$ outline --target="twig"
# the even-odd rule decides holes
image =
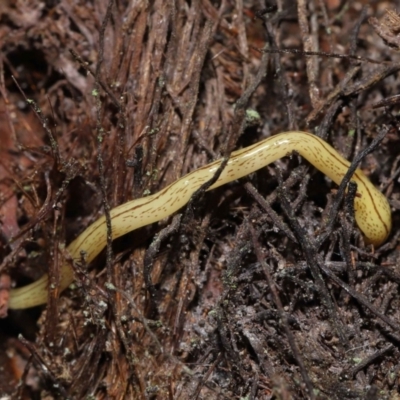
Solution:
[[[367,148],[366,148],[357,155],[352,162],[348,170],[344,176],[340,184],[333,204],[330,211],[328,220],[322,230],[324,232],[318,236],[316,244],[318,249],[331,234],[333,230],[334,223],[335,223],[341,202],[344,197],[346,190],[347,186],[351,180],[351,179],[359,164],[363,159],[375,149],[384,138],[386,134],[386,130],[382,130]]]
[[[262,267],[267,280],[269,289],[272,295],[273,300],[277,308],[279,316],[279,320],[281,321],[292,351],[300,370],[304,382],[307,388],[308,395],[310,399],[314,399],[315,397],[311,380],[308,374],[294,337],[290,329],[287,315],[284,311],[280,298],[278,294],[274,280],[272,278],[270,271],[260,250],[260,247],[258,241],[258,237],[252,225],[250,225],[250,229],[252,240],[252,244],[258,260]]]

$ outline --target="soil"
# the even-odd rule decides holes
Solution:
[[[0,322],[0,398],[23,399],[400,399],[400,263],[399,259],[400,159],[400,15],[396,13],[397,1],[326,0],[224,1],[3,0],[0,4],[0,303],[4,317]],[[72,262],[65,247],[99,217],[118,205],[161,190],[185,174],[277,133],[292,130],[310,131],[325,140],[348,160],[356,160],[366,175],[389,199],[394,223],[388,240],[378,248],[368,244],[354,222],[353,200],[357,193],[338,186],[295,153],[245,177],[208,192],[204,185],[178,213],[113,241],[90,265],[83,256]],[[46,273],[50,275],[48,305],[24,310],[6,310],[10,286],[23,286]],[[75,283],[61,294],[57,287],[62,263],[69,263],[75,272]]]

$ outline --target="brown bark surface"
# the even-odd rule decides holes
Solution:
[[[396,1],[276,0],[276,4],[241,0],[148,1],[0,0],[0,305],[6,305],[10,285],[22,286],[48,272],[56,284],[60,265],[67,256],[63,248],[106,211],[129,200],[154,193],[186,174],[232,151],[283,131],[298,129],[316,133],[351,161],[379,135],[386,136],[361,163],[361,168],[389,199],[393,213],[393,230],[387,242],[377,250],[366,244],[354,222],[351,198],[337,199],[337,186],[295,154],[245,178],[204,194],[201,190],[181,213],[118,239],[90,265],[77,261],[75,286],[59,296],[56,285],[49,291],[49,305],[32,310],[10,311],[0,322],[0,394],[22,399],[371,399],[400,399],[400,264],[399,260],[400,150],[400,21]],[[259,116],[249,120],[249,110],[256,110]]]

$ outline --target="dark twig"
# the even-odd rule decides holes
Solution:
[[[382,130],[371,143],[371,144],[357,155],[352,162],[348,170],[344,176],[340,184],[331,209],[329,213],[329,218],[322,230],[324,232],[317,238],[316,245],[318,249],[324,242],[332,233],[335,222],[339,211],[340,205],[345,195],[347,186],[351,180],[352,177],[358,166],[363,159],[375,149],[384,138],[386,134],[386,130]]]
[[[289,237],[292,241],[297,242],[296,238],[293,233],[287,225],[272,208],[269,202],[262,197],[251,183],[246,183],[245,186],[246,191],[255,199],[262,208],[269,216],[272,220],[275,225]]]
[[[326,140],[327,135],[328,131],[326,126],[328,121],[333,118],[342,103],[339,99],[343,95],[345,90],[361,69],[361,67],[357,65],[347,72],[345,76],[327,96],[316,105],[312,111],[308,116],[306,120],[307,124],[310,124],[321,113],[323,109],[329,105],[328,113],[324,117],[325,123],[319,127],[318,132],[320,137]]]
[[[343,234],[342,238],[343,238],[341,245],[342,255],[347,265],[347,270],[349,275],[349,279],[350,283],[354,283],[354,275],[352,266],[352,262],[351,249],[350,244],[351,234],[353,230],[354,222],[354,200],[356,195],[357,185],[353,182],[349,182],[349,190],[345,199],[345,215],[343,219],[343,226],[342,230]]]
[[[368,7],[364,6],[359,14],[358,18],[352,30],[351,31],[349,40],[350,46],[350,50],[349,48],[350,54],[350,59],[354,60],[353,56],[354,57],[358,57],[356,55],[358,39],[359,33],[362,25],[365,21],[368,16]],[[356,61],[363,61],[365,60],[361,60],[357,59]]]
[[[322,277],[319,266],[318,260],[317,245],[315,241],[311,239],[303,227],[299,223],[295,215],[291,206],[285,190],[282,186],[282,181],[280,181],[280,186],[278,189],[280,196],[281,204],[284,211],[288,217],[293,229],[295,235],[303,251],[315,282],[322,301],[330,316],[331,320],[334,325],[341,342],[345,345],[347,343],[347,339],[343,330],[343,327],[338,317],[336,309],[329,292]]]
[[[97,64],[96,69],[96,71],[93,71],[88,65],[73,49],[69,49],[69,50],[71,54],[74,58],[80,65],[80,66],[93,76],[96,80],[97,84],[104,90],[112,101],[113,103],[120,111],[121,105],[117,98],[116,98],[114,94],[108,86],[100,77],[101,76],[97,76],[98,72],[97,69],[99,68],[99,64]]]
[[[194,400],[196,400],[199,398],[201,391],[202,388],[204,387],[205,383],[208,379],[212,373],[221,361],[223,357],[221,352],[219,353],[216,359],[212,365],[208,368],[208,370],[204,376],[200,379],[194,392],[192,396]]]
[[[153,240],[151,244],[147,250],[145,254],[143,263],[144,279],[147,289],[149,293],[149,309],[148,314],[152,315],[155,306],[154,301],[156,297],[156,293],[153,282],[151,277],[152,267],[154,260],[159,251],[161,245],[163,241],[178,230],[180,225],[182,215],[178,213],[173,219],[171,223],[166,228],[162,229],[159,233]]]
[[[66,399],[70,399],[67,391],[61,383],[59,379],[57,378],[57,374],[52,372],[52,368],[43,358],[40,354],[35,344],[32,343],[27,340],[21,335],[19,335],[18,339],[30,352],[32,356],[33,362],[38,370],[43,374],[43,376],[51,382],[54,388],[57,388],[59,395]]]
[[[229,139],[224,150],[224,156],[219,167],[212,178],[201,186],[192,196],[188,204],[181,224],[184,226],[191,220],[191,216],[193,212],[193,207],[210,187],[216,182],[229,161],[230,154],[235,146],[238,139],[244,131],[247,125],[246,116],[246,108],[251,97],[265,76],[269,57],[267,55],[263,56],[257,74],[253,82],[246,89],[242,95],[238,100],[236,104],[235,112],[231,127],[231,134],[229,135]]]
[[[357,292],[351,287],[339,278],[328,268],[322,264],[320,264],[320,268],[324,273],[326,275],[334,282],[344,289],[348,293],[361,304],[371,311],[373,314],[383,321],[393,329],[398,332],[400,330],[400,326],[394,322],[389,318],[385,315],[380,312],[371,304],[365,296]]]
[[[285,73],[285,69],[282,65],[280,54],[277,52],[274,58],[276,75],[280,78],[278,79],[280,91],[282,96],[281,102],[286,109],[289,129],[297,129],[297,124],[294,111],[292,99],[289,93],[289,84]],[[274,54],[268,50],[270,49],[277,50],[277,44],[275,39],[272,33],[273,32],[272,25],[271,21],[265,19],[264,24],[267,36],[269,47],[265,46],[265,54]]]
[[[54,137],[52,130],[49,127],[48,120],[43,114],[40,108],[33,99],[28,99],[25,93],[20,86],[14,76],[11,76],[12,79],[24,98],[27,103],[35,114],[41,123],[43,128],[48,136],[49,137],[52,154],[56,163],[56,167],[63,167],[63,161],[59,149],[58,144]]]
[[[391,62],[389,63],[385,63],[374,70],[365,75],[364,77],[353,84],[348,86],[344,88],[343,93],[344,96],[355,95],[360,93],[370,88],[387,77],[398,72],[400,69],[400,63],[395,63]]]
[[[250,225],[250,229],[252,240],[252,244],[258,260],[262,267],[268,283],[268,286],[271,292],[273,300],[277,308],[279,315],[279,319],[282,324],[292,351],[300,370],[304,382],[307,388],[309,399],[314,399],[315,398],[313,390],[313,386],[301,356],[299,350],[292,332],[290,329],[288,318],[285,312],[274,282],[269,269],[261,252],[256,233],[252,225]]]
[[[292,54],[308,56],[319,56],[332,58],[345,59],[350,59],[359,61],[363,61],[375,64],[388,64],[389,62],[378,60],[371,59],[371,58],[354,55],[348,54],[331,53],[327,52],[319,51],[306,51],[299,49],[293,48],[267,49],[262,49],[251,47],[255,50],[261,52],[265,52],[274,54],[275,53]]]

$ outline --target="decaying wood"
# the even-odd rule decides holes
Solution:
[[[3,1],[0,7],[0,275],[0,311],[5,314],[10,281],[24,284],[50,271],[49,307],[31,312],[11,312],[2,322],[0,392],[19,398],[196,399],[269,399],[292,398],[329,399],[396,399],[399,392],[400,273],[398,268],[399,146],[398,96],[400,92],[399,19],[394,1],[376,2],[369,7],[366,1],[279,1],[262,11],[258,2],[235,1],[65,1]],[[372,181],[388,195],[394,212],[394,229],[387,243],[378,250],[366,245],[353,223],[354,186],[336,188],[295,154],[242,180],[208,193],[204,186],[178,215],[114,241],[92,265],[86,265],[84,255],[75,265],[75,286],[60,297],[57,286],[60,263],[69,258],[64,246],[106,211],[119,204],[158,191],[181,176],[240,147],[288,129],[310,130],[334,145],[347,158],[360,162]],[[255,109],[260,116],[249,121],[249,109]]]

